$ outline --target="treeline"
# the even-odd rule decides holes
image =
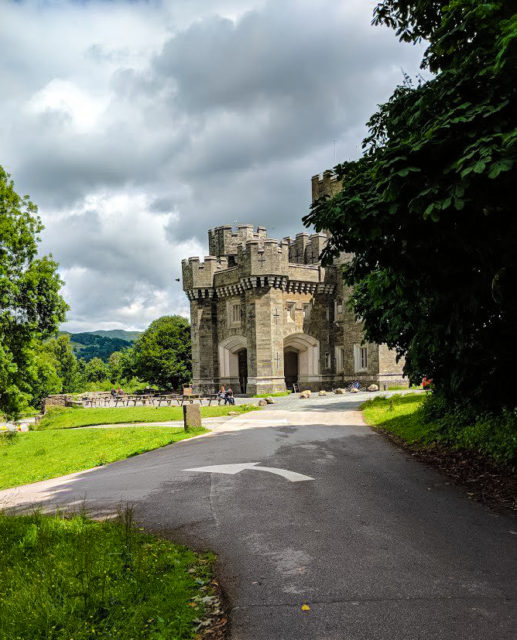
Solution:
[[[30,387],[30,404],[36,408],[46,396],[62,393],[77,393],[96,390],[106,390],[120,386],[126,391],[132,391],[150,385],[166,390],[177,390],[183,383],[191,381],[191,359],[190,326],[185,318],[178,316],[165,316],[152,323],[146,331],[141,334],[134,344],[119,339],[124,348],[110,354],[106,362],[99,357],[94,357],[88,360],[76,357],[69,334],[62,334],[39,343],[34,361],[35,370]]]
[[[98,332],[91,340],[91,346],[116,342],[121,349],[110,353],[107,362],[97,356],[87,359],[75,356],[69,334],[59,334],[58,326],[65,321],[68,307],[60,293],[63,283],[58,273],[58,266],[51,256],[38,256],[39,235],[43,228],[35,206],[28,197],[17,194],[11,178],[0,165],[0,417],[17,418],[31,406],[37,408],[44,397],[54,394],[107,389],[115,385],[124,385],[128,391],[147,384],[167,390],[177,389],[191,378],[191,348],[189,323],[185,318],[178,316],[166,316],[154,321],[131,347],[122,339],[118,332]],[[89,340],[88,334],[84,334],[83,340]]]

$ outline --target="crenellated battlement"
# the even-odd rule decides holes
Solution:
[[[249,240],[263,240],[267,238],[267,231],[265,227],[258,226],[255,232],[254,226],[250,224],[242,224],[237,226],[236,232],[231,225],[224,225],[208,230],[209,246],[209,254],[217,257],[226,256],[237,256],[239,247],[243,245]]]
[[[289,248],[289,262],[297,264],[315,264],[319,263],[321,253],[328,239],[327,235],[323,233],[310,234],[303,232],[297,234],[294,240],[291,238],[284,238],[284,242],[288,244]]]
[[[258,227],[255,232],[253,225],[239,225],[235,233],[231,225],[224,225],[208,231],[211,255],[205,257],[204,262],[195,256],[182,261],[183,271],[183,287],[186,292],[195,289],[213,289],[236,279],[265,276],[276,276],[288,279],[294,265],[318,267],[321,253],[328,239],[325,233],[310,234],[305,232],[298,233],[294,239],[287,237],[280,242],[276,239],[267,237],[266,227]],[[219,255],[222,250],[227,255]]]
[[[241,277],[270,274],[279,275],[287,275],[288,271],[289,253],[289,247],[282,242],[280,244],[277,239],[270,238],[258,239],[254,238],[249,240],[244,245],[240,245],[237,257],[237,263]]]
[[[313,203],[320,198],[324,196],[334,197],[342,188],[342,181],[337,179],[332,170],[325,170],[322,175],[314,175],[311,180],[312,190],[312,201]]]
[[[208,288],[213,287],[214,276],[217,272],[228,269],[228,260],[226,257],[218,258],[215,256],[205,256],[204,261],[200,261],[199,257],[191,257],[182,261],[183,289],[186,291],[195,288]]]

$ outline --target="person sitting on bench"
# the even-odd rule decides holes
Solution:
[[[225,396],[225,404],[227,404],[234,405],[235,403],[234,394],[233,396],[233,391],[230,386],[226,391]]]

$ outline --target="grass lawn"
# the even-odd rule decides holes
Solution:
[[[433,439],[433,431],[424,423],[418,410],[421,406],[424,399],[422,394],[393,395],[391,398],[377,397],[364,403],[361,407],[365,421],[369,424],[394,434],[411,444],[416,443],[430,443]]]
[[[146,422],[157,422],[183,420],[183,410],[181,406],[171,407],[147,407],[99,408],[55,408],[50,410],[35,427],[36,430],[59,429],[64,429],[82,426]],[[224,406],[211,406],[201,407],[201,417],[213,417],[226,416],[231,412],[243,413],[260,408],[253,405],[228,405]]]
[[[251,397],[255,398],[278,397],[289,396],[292,392],[290,391],[286,391],[284,392],[268,393],[260,394],[256,394]]]
[[[127,427],[123,428],[93,429],[66,431],[36,431],[24,433],[12,433],[11,437],[0,436],[0,489],[31,483],[80,471],[146,452],[186,438],[205,433],[205,429],[190,429],[187,434],[182,427]]]
[[[2,599],[0,610],[0,640],[66,640],[117,639],[126,640],[193,639],[202,620],[208,620],[217,608],[217,599],[212,582],[213,555],[197,553],[144,533],[133,526],[131,513],[129,509],[116,520],[95,522],[81,515],[69,518],[36,514],[21,516],[0,515],[0,592]]]
[[[387,387],[389,391],[409,390],[413,390],[422,389],[422,385],[412,385],[409,387],[406,385],[392,385]]]

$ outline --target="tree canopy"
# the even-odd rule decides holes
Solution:
[[[429,44],[421,64],[436,75],[415,85],[408,78],[368,121],[369,133],[363,144],[365,151],[360,160],[339,164],[334,170],[343,181],[343,191],[331,199],[320,198],[304,221],[332,234],[324,256],[327,262],[342,251],[353,254],[343,273],[346,283],[354,287],[353,306],[364,321],[367,340],[386,343],[406,357],[405,371],[414,381],[425,375],[432,376],[438,392],[451,399],[460,395],[480,406],[508,404],[513,396],[513,373],[517,359],[515,331],[517,324],[517,218],[514,214],[513,190],[517,180],[517,118],[515,77],[517,68],[517,15],[508,2],[387,0],[377,5],[373,22],[394,28],[402,41],[414,42],[424,38]]]
[[[145,332],[138,337],[132,349],[133,355],[134,371],[139,378],[148,381],[152,384],[164,389],[177,389],[182,383],[191,381],[191,345],[190,326],[187,320],[180,316],[174,315],[172,316],[164,316],[152,322]]]
[[[0,410],[10,415],[16,415],[32,398],[32,385],[43,370],[52,382],[50,388],[56,388],[55,377],[44,358],[36,357],[41,341],[54,335],[60,322],[64,320],[67,307],[59,292],[63,283],[57,273],[57,265],[51,256],[37,257],[39,234],[43,228],[37,213],[37,209],[27,196],[22,197],[17,194],[10,176],[0,166]]]

